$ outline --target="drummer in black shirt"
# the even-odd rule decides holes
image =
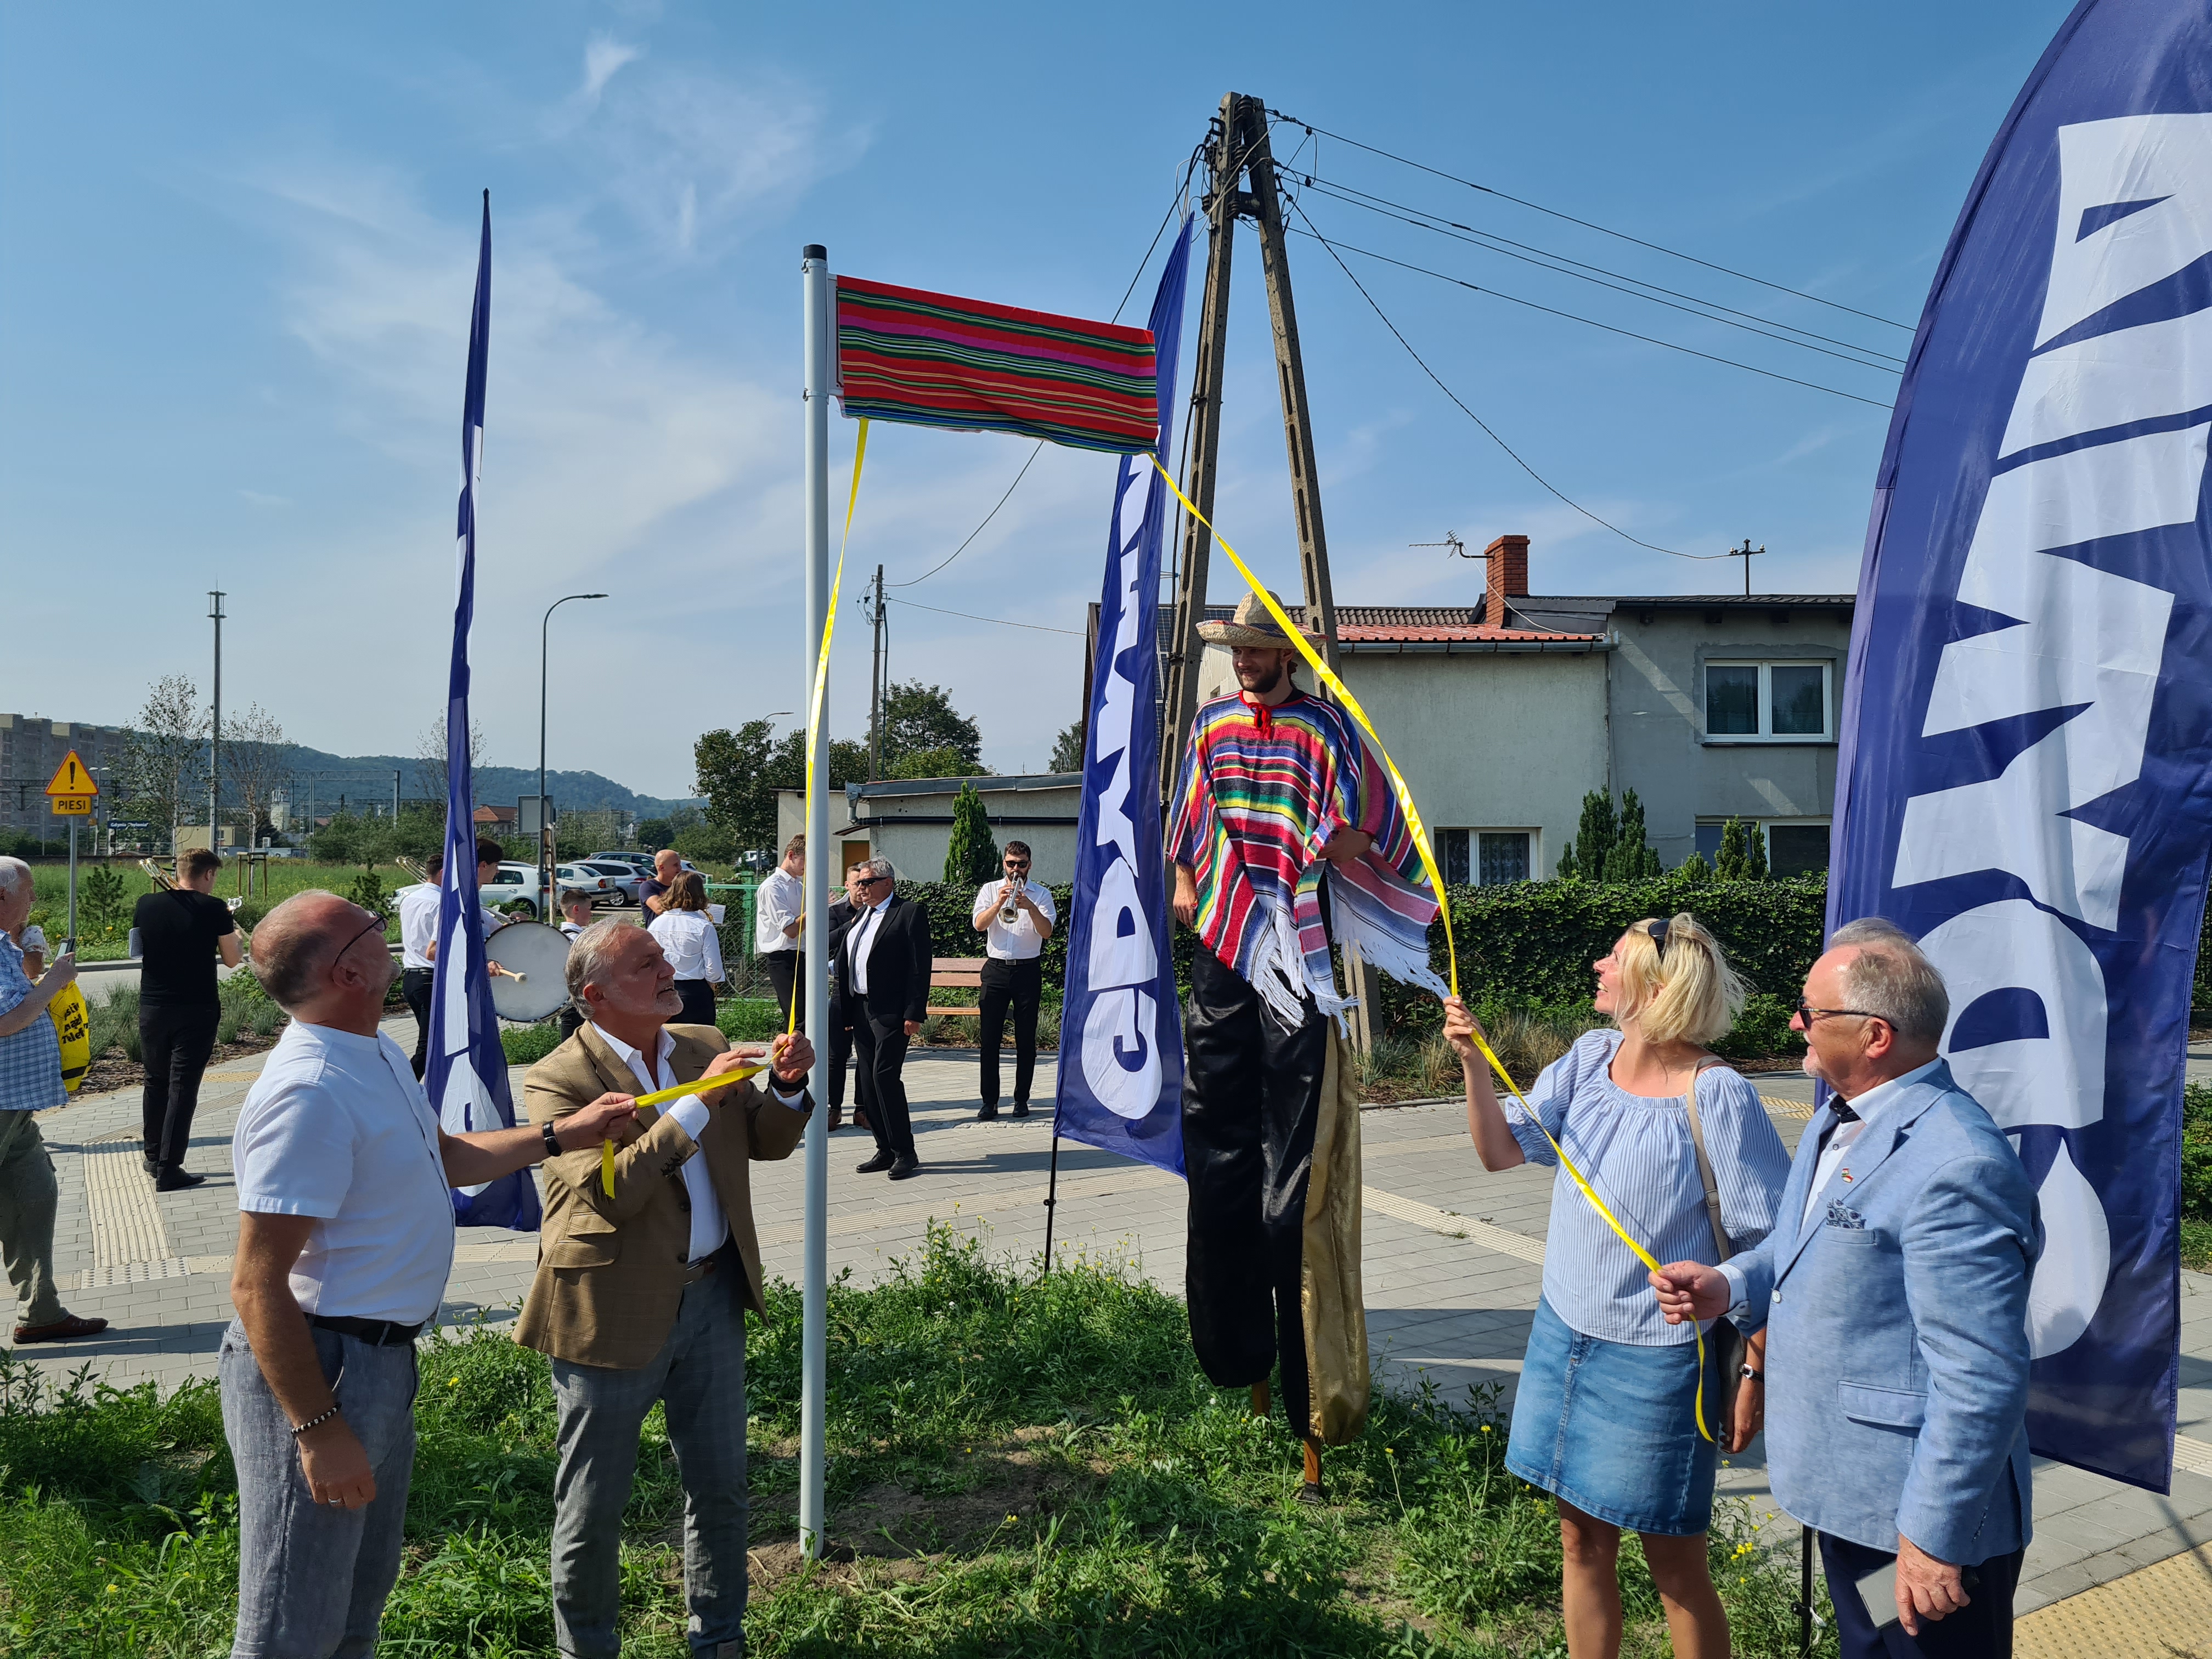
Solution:
[[[139,988],[139,1018],[144,1077],[143,1110],[145,1167],[159,1192],[198,1187],[207,1178],[183,1169],[200,1084],[214,1046],[219,1018],[216,960],[235,969],[244,957],[232,910],[211,891],[222,862],[217,854],[200,848],[180,856],[176,888],[147,894],[138,900],[132,921],[136,951],[143,958]]]

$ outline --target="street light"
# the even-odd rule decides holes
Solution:
[[[554,842],[547,811],[546,792],[547,695],[548,678],[547,653],[550,615],[561,605],[574,600],[596,600],[610,597],[605,592],[592,592],[565,596],[548,606],[541,623],[541,731],[538,803],[541,890],[540,920],[545,920],[556,910],[553,901]]]

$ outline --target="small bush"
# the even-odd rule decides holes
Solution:
[[[549,1019],[532,1025],[520,1027],[503,1027],[501,1031],[501,1041],[508,1064],[512,1066],[530,1066],[550,1054],[563,1041],[556,1020]]]

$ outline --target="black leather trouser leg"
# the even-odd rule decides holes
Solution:
[[[1296,1030],[1284,1030],[1249,983],[1201,947],[1193,956],[1192,988],[1185,1010],[1186,1066],[1182,1120],[1189,1199],[1186,1297],[1195,1352],[1207,1377],[1219,1387],[1247,1386],[1264,1381],[1279,1360],[1281,1402],[1291,1424],[1310,1421],[1310,1389],[1301,1304],[1304,1205],[1328,1039],[1325,1017],[1308,1001],[1305,1018]]]

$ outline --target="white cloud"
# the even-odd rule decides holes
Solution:
[[[601,34],[592,36],[586,44],[584,57],[583,81],[577,94],[580,101],[587,108],[596,107],[609,81],[624,66],[643,56],[643,48],[616,40],[611,36]]]

